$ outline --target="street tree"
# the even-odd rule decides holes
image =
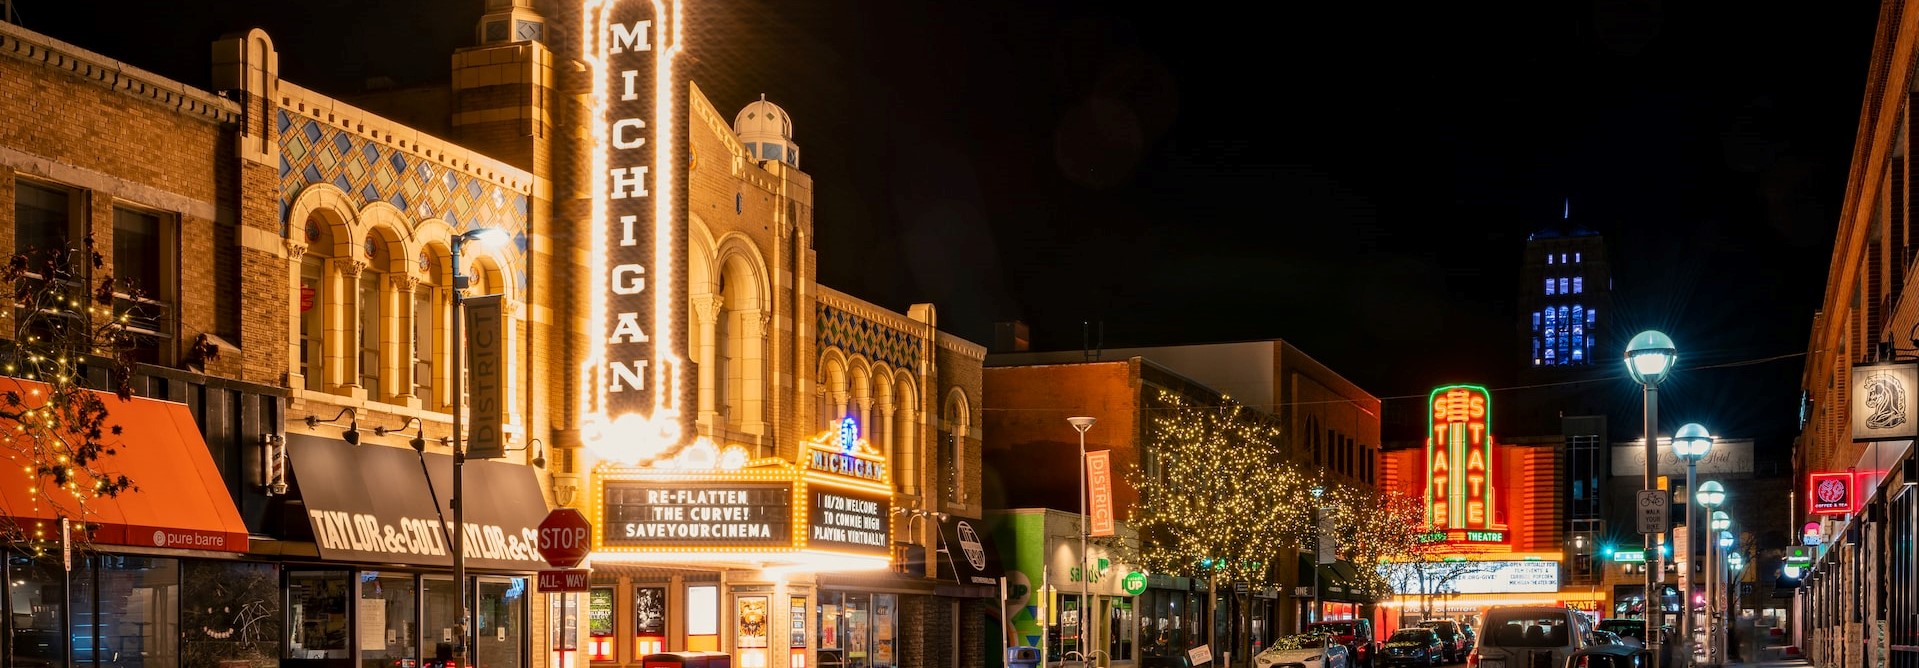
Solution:
[[[0,344],[0,424],[12,427],[0,442],[0,459],[25,479],[3,484],[23,484],[33,504],[52,513],[29,513],[69,519],[78,527],[89,520],[88,502],[136,489],[134,480],[114,470],[113,459],[122,447],[121,427],[110,420],[111,404],[131,398],[131,375],[138,338],[129,326],[142,316],[137,290],[107,274],[91,233],[78,248],[25,248],[10,257],[0,276],[0,287],[11,301],[11,309],[0,308],[0,318],[10,318],[9,340]],[[58,540],[59,525],[35,521],[3,520],[0,531],[14,540],[32,543]],[[84,544],[86,532],[75,530],[72,538]]]
[[[1273,583],[1285,551],[1298,548],[1310,522],[1310,489],[1314,478],[1282,455],[1278,422],[1267,415],[1227,399],[1205,404],[1190,397],[1164,390],[1158,392],[1147,428],[1148,465],[1127,472],[1129,481],[1141,496],[1129,519],[1141,534],[1141,561],[1151,572],[1263,584]]]

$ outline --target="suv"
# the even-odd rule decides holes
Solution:
[[[1595,644],[1590,623],[1583,614],[1565,607],[1543,606],[1496,606],[1487,610],[1482,617],[1481,629],[1485,633],[1467,659],[1467,668],[1554,668],[1565,665],[1567,657]]]
[[[1443,643],[1445,661],[1452,662],[1463,660],[1476,646],[1476,638],[1470,626],[1465,625],[1453,620],[1427,620],[1419,622],[1419,626],[1433,630]]]
[[[1308,625],[1306,632],[1310,634],[1322,634],[1334,637],[1337,643],[1346,647],[1351,655],[1351,665],[1357,668],[1372,668],[1377,647],[1371,621],[1367,619],[1341,619],[1316,622]]]

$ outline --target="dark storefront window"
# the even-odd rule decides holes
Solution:
[[[92,656],[98,659],[100,665],[151,668],[181,666],[178,648],[181,596],[179,561],[171,559],[125,556],[102,556],[96,560],[98,581],[97,595],[89,600],[81,595],[81,583],[75,583],[76,620],[88,620],[89,616],[78,615],[79,608],[90,603],[96,605],[89,629],[76,622],[76,658],[84,662],[87,658],[79,650],[89,644],[83,637],[91,634]]]
[[[281,657],[282,619],[282,594],[277,565],[264,563],[187,560],[182,562],[180,635],[183,640],[180,651],[182,666],[219,666],[223,660],[246,661],[253,665],[274,665],[274,657]]]
[[[1192,592],[1169,589],[1149,589],[1134,600],[1139,627],[1137,641],[1142,659],[1169,659],[1183,657],[1186,650],[1203,643],[1202,634],[1196,632],[1203,606],[1203,597]]]
[[[9,617],[9,653],[10,666],[57,665],[65,661],[65,616],[64,575],[60,553],[55,550],[38,556],[17,551],[9,552],[6,577],[10,604]]]
[[[527,578],[485,578],[478,583],[478,605],[476,609],[476,655],[477,665],[489,668],[517,668],[524,663],[522,641],[524,637]]]
[[[404,573],[363,572],[360,576],[360,594],[357,605],[358,625],[363,630],[360,634],[361,665],[365,668],[386,668],[399,665],[418,656],[417,612],[418,600],[414,574]]]
[[[458,599],[453,580],[446,576],[428,576],[423,579],[425,602],[425,615],[421,630],[423,638],[421,646],[428,650],[424,658],[431,659],[451,659],[454,647],[454,624],[459,615]]]
[[[291,631],[288,646],[288,659],[350,659],[350,627],[347,608],[350,598],[350,573],[346,571],[293,571],[288,573],[289,623]]]

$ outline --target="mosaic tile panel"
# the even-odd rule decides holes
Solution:
[[[905,332],[868,320],[857,315],[816,302],[816,343],[821,347],[836,346],[853,355],[859,355],[876,362],[883,362],[897,369],[917,368],[921,350],[921,339]]]
[[[281,148],[280,203],[282,235],[288,234],[290,208],[303,189],[311,184],[328,183],[338,188],[360,207],[382,200],[409,214],[415,221],[439,218],[462,232],[480,223],[506,229],[514,236],[517,265],[522,266],[527,245],[528,196],[391,147],[380,145],[338,128],[279,110],[277,116]],[[522,273],[515,278],[524,288],[525,278]]]

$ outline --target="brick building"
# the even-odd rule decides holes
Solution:
[[[989,354],[986,367],[986,464],[992,474],[987,490],[992,503],[1008,509],[1047,508],[1076,514],[1078,435],[1065,418],[1091,415],[1099,420],[1085,435],[1088,451],[1111,450],[1114,464],[1114,507],[1121,518],[1144,501],[1125,479],[1131,471],[1153,471],[1154,411],[1168,406],[1162,392],[1210,406],[1229,400],[1248,407],[1249,419],[1268,420],[1280,429],[1282,452],[1336,481],[1371,487],[1376,481],[1375,455],[1379,436],[1379,401],[1286,342],[1276,341],[1059,352],[1012,352]],[[1273,581],[1213,595],[1204,580],[1187,577],[1154,577],[1144,592],[1111,591],[1098,599],[1091,641],[1112,652],[1136,646],[1139,660],[1152,660],[1151,651],[1178,653],[1185,648],[1144,642],[1143,622],[1174,619],[1197,602],[1213,602],[1226,612],[1210,635],[1194,632],[1181,636],[1188,645],[1211,641],[1216,649],[1232,646],[1235,657],[1246,657],[1276,637],[1295,631],[1310,607],[1311,596],[1299,597],[1294,587],[1311,577],[1309,567],[1274,569]],[[1369,602],[1329,585],[1321,617],[1360,616]],[[1078,548],[1068,544],[1064,552],[1047,551],[1070,561]],[[1009,577],[1038,578],[1038,573],[1009,573]],[[1009,551],[1030,549],[1024,545],[1004,547]]]

